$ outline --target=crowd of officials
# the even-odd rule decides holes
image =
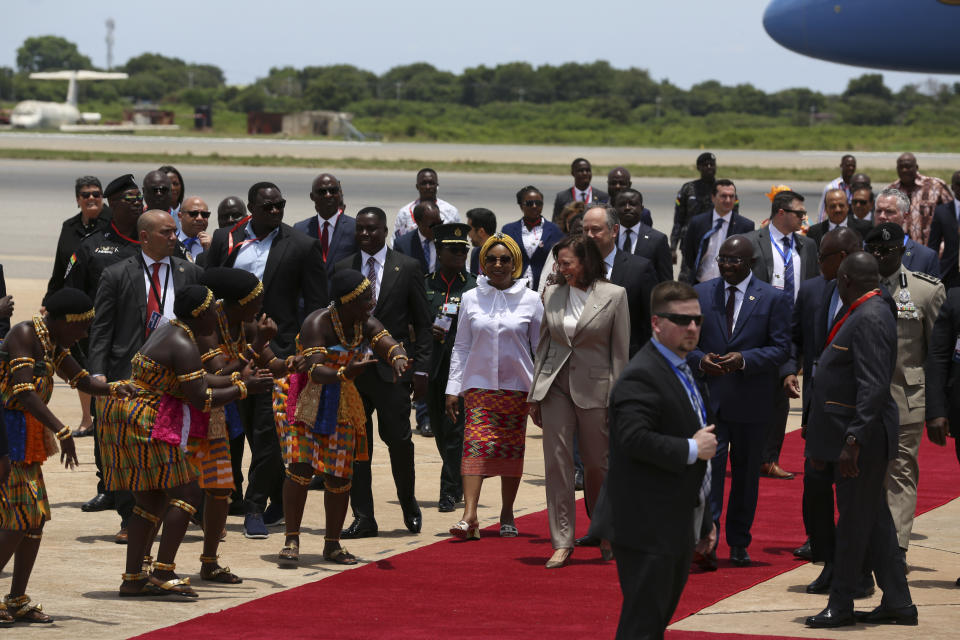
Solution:
[[[548,220],[543,192],[531,184],[516,191],[519,218],[498,226],[497,214],[481,207],[464,212],[438,197],[438,173],[425,167],[416,174],[417,198],[398,210],[390,239],[387,212],[372,206],[347,213],[341,182],[330,173],[317,176],[309,190],[316,214],[289,226],[283,193],[271,182],[257,182],[243,197],[227,196],[213,212],[172,166],[107,181],[84,175],[74,185],[79,213],[64,222],[43,307],[31,320],[9,327],[14,301],[0,289],[2,425],[0,432],[0,567],[13,560],[12,586],[0,609],[0,623],[52,621],[25,593],[50,508],[39,464],[58,451],[68,468],[77,463],[73,438],[92,434],[99,486],[83,511],[116,510],[127,559],[119,596],[198,596],[175,570],[176,551],[191,520],[204,527],[200,579],[232,584],[243,580],[217,560],[227,514],[243,515],[246,538],[267,538],[270,527],[286,527],[278,563],[298,563],[304,505],[310,489],[322,489],[326,522],[322,557],[335,564],[357,563],[340,540],[378,536],[371,475],[374,429],[386,445],[403,524],[414,535],[422,530],[412,434],[434,438],[443,464],[435,488],[441,513],[464,508],[450,535],[479,541],[478,501],[484,478],[501,477],[500,537],[519,535],[512,508],[523,472],[528,417],[542,430],[551,554],[545,567],[562,569],[576,547],[598,547],[603,560],[616,560],[624,601],[617,637],[662,637],[692,567],[718,570],[717,543],[724,536],[733,568],[752,565],[749,551],[761,476],[787,481],[795,475],[779,463],[791,398],[802,398],[805,451],[802,511],[808,541],[794,553],[824,565],[807,592],[829,594],[828,607],[805,622],[816,628],[870,622],[917,624],[906,577],[923,433],[940,446],[960,428],[960,403],[954,400],[960,342],[960,171],[950,185],[919,173],[913,154],[899,156],[896,183],[876,188],[848,154],[813,214],[804,196],[783,184],[771,189],[769,217],[758,226],[742,214],[735,183],[717,177],[716,157],[704,152],[695,161],[700,177],[678,190],[672,229],[658,231],[626,168],[609,171],[606,191],[594,187],[591,163],[580,157],[571,164],[572,186],[557,193]],[[69,428],[47,409],[55,373],[79,390],[81,425]],[[589,535],[574,539],[575,495],[582,489],[591,523]],[[885,595],[872,612],[854,612],[853,600],[873,593],[876,583]],[[731,486],[724,502],[727,463]]]

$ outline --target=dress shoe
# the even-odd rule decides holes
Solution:
[[[378,527],[376,521],[372,519],[363,517],[356,517],[347,529],[342,532],[341,539],[354,539],[372,537],[378,537]]]
[[[793,555],[798,558],[809,561],[813,561],[812,554],[812,549],[809,538],[802,545],[793,551]]]
[[[455,510],[457,500],[452,496],[445,494],[441,495],[438,503],[438,511],[443,513],[452,512]]]
[[[833,572],[833,567],[832,563],[826,563],[818,577],[812,582],[806,586],[806,593],[811,594],[825,594],[829,593],[832,582]]]
[[[420,428],[419,430],[422,437],[432,438],[435,435],[429,422],[425,422]]]
[[[730,549],[730,560],[736,567],[747,567],[751,565],[751,559],[745,547],[732,546]]]
[[[852,611],[840,611],[829,606],[816,615],[808,617],[805,622],[808,627],[817,628],[830,628],[844,626],[855,625],[857,621]]]
[[[693,562],[703,571],[718,571],[718,561],[715,549],[707,553],[703,554],[695,551],[693,555]]]
[[[124,527],[119,530],[114,539],[115,543],[120,544],[128,544],[128,530]]]
[[[761,475],[776,479],[794,479],[794,474],[783,469],[779,466],[777,462],[772,462],[770,463],[764,463],[761,467]]]
[[[321,491],[325,490],[325,485],[323,477],[318,475],[314,475],[311,480],[308,486],[308,490],[314,490]]]
[[[574,481],[576,491],[582,491],[584,488],[584,481],[583,470],[578,468],[575,472],[575,483]]]
[[[592,547],[596,547],[600,546],[601,542],[600,538],[593,536],[589,534],[578,538],[574,542],[574,546]]]
[[[415,500],[411,506],[403,508],[403,522],[407,529],[412,533],[417,534],[421,532],[422,526],[422,514],[418,504],[417,504]]]
[[[871,571],[867,571],[862,577],[854,594],[854,599],[862,599],[871,597],[875,592],[875,582]]]
[[[95,512],[113,509],[115,505],[113,494],[99,493],[96,496],[85,503],[81,507],[82,512]]]
[[[888,624],[914,626],[918,625],[918,612],[916,606],[912,604],[898,609],[887,608],[881,605],[869,612],[855,612],[854,614],[856,621],[868,624]]]
[[[276,527],[285,524],[283,505],[272,501],[263,512],[263,522],[266,527]]]

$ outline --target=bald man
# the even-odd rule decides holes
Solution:
[[[192,262],[196,262],[196,258],[210,246],[211,237],[206,231],[208,226],[211,213],[207,203],[199,197],[194,196],[184,199],[178,214],[180,225],[180,229],[177,236],[179,242],[187,259]]]
[[[896,166],[898,180],[890,184],[887,188],[896,189],[906,195],[911,203],[902,225],[909,238],[922,245],[926,245],[928,241],[935,208],[939,205],[953,201],[953,195],[944,181],[936,177],[926,176],[919,173],[919,165],[913,153],[903,153],[898,158]]]
[[[311,185],[310,198],[314,204],[316,215],[296,223],[293,228],[312,238],[320,241],[325,265],[328,276],[332,275],[334,264],[356,253],[355,236],[355,219],[345,214],[345,208],[341,183],[335,176],[325,173],[316,177]]]
[[[217,224],[219,228],[232,227],[248,216],[245,202],[240,198],[236,196],[229,196],[222,200],[218,206],[217,213]]]
[[[615,205],[616,197],[621,191],[632,187],[632,181],[630,172],[625,167],[616,167],[609,172],[607,178],[607,182],[609,198],[609,204]],[[650,210],[642,206],[641,202],[640,222],[650,227],[653,227],[652,216]]]

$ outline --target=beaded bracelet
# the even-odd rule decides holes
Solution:
[[[346,375],[346,368],[347,367],[343,366],[338,369],[338,370],[336,375],[339,380],[344,382],[349,380]]]
[[[243,399],[247,398],[248,393],[247,388],[244,382],[239,379],[233,381],[234,386],[240,390],[240,395],[239,399],[243,400]]]
[[[408,356],[404,354],[399,354],[391,358],[390,362],[391,366],[396,362],[396,360],[402,359],[405,360],[409,360]]]
[[[177,381],[182,383],[200,379],[204,377],[206,371],[200,370],[196,370],[196,371],[181,375],[177,376]]]
[[[13,385],[11,391],[14,396],[22,392],[27,391],[36,391],[36,386],[32,383],[22,383]]]
[[[241,376],[240,372],[234,372],[230,374],[230,379],[231,383],[235,384],[239,381],[241,380]]]
[[[72,388],[77,388],[79,381],[86,377],[90,375],[86,369],[82,369],[68,381],[68,385]]]
[[[72,436],[72,432],[70,427],[65,427],[59,431],[55,434],[58,441],[62,441]]]
[[[313,374],[314,370],[318,367],[323,366],[323,364],[321,363],[315,363],[309,368],[308,373],[308,378],[312,380],[313,378]]]
[[[378,333],[370,339],[370,345],[371,349],[375,349],[376,345],[381,339],[390,335],[389,330],[384,329]]]
[[[112,397],[117,397],[117,391],[121,383],[119,382],[109,382],[108,385],[108,394]]]
[[[393,351],[399,348],[403,348],[401,344],[397,343],[391,347],[388,351],[387,354],[387,359],[391,358]]]
[[[204,363],[216,357],[222,353],[221,349],[218,347],[210,350],[205,353],[201,356],[201,362]]]
[[[9,370],[11,374],[21,368],[33,368],[36,363],[35,359],[27,357],[19,357],[9,361]]]
[[[203,409],[203,413],[209,413],[212,407],[213,395],[213,388],[208,387],[206,391],[206,398]]]

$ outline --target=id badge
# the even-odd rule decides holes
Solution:
[[[459,303],[451,302],[446,302],[442,308],[442,312],[444,315],[455,316],[458,314],[459,307]]]
[[[153,311],[151,314],[147,324],[148,328],[152,331],[156,329],[166,323],[166,319],[163,315],[156,311]]]
[[[955,344],[953,357],[953,361],[960,363],[960,336],[958,336]]]
[[[449,331],[451,327],[453,318],[446,316],[438,316],[434,321],[433,326],[436,327],[445,332]]]

